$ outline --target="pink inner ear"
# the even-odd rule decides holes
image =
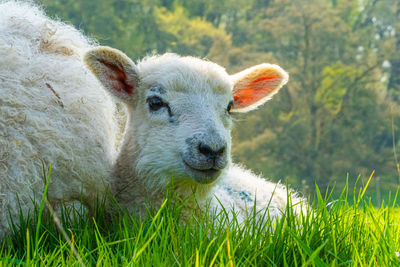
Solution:
[[[132,95],[133,93],[133,86],[129,85],[127,81],[127,76],[125,72],[120,68],[113,64],[103,61],[100,62],[110,70],[107,74],[109,79],[117,82],[117,86],[114,86],[114,89],[118,92],[124,92],[128,94],[128,95]]]
[[[243,108],[251,105],[266,97],[274,91],[279,83],[282,77],[275,75],[270,75],[268,76],[262,76],[250,81],[239,82],[234,89],[234,104],[235,108]]]

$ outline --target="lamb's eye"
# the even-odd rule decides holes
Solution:
[[[230,114],[233,104],[233,101],[230,101],[227,107],[227,112]]]
[[[154,96],[152,97],[147,98],[146,102],[147,102],[151,111],[156,111],[168,105],[162,101],[163,100],[156,96]]]

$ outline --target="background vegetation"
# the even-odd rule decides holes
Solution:
[[[103,44],[121,49],[135,60],[149,54],[169,52],[205,57],[224,66],[232,73],[255,64],[266,62],[279,64],[290,73],[290,81],[273,100],[259,110],[239,117],[234,134],[234,158],[257,172],[261,172],[274,181],[287,179],[299,189],[308,192],[312,191],[316,182],[322,191],[335,182],[337,188],[342,188],[346,181],[346,173],[355,180],[360,173],[363,180],[375,169],[376,173],[368,191],[379,203],[389,190],[395,191],[400,184],[399,166],[397,162],[397,151],[399,151],[400,97],[400,0],[295,0],[104,0],[90,1],[68,0],[40,0],[48,14],[71,23]]]

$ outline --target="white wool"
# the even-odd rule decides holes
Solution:
[[[249,171],[237,165],[233,164],[226,173],[216,184],[210,191],[206,199],[211,199],[211,206],[220,211],[222,205],[228,212],[231,208],[236,214],[237,218],[240,223],[246,220],[249,215],[253,214],[254,204],[256,202],[256,212],[259,217],[268,216],[273,219],[281,218],[282,213],[287,207],[288,195],[291,201],[290,205],[296,213],[300,214],[301,209],[306,215],[306,201],[300,197],[293,191],[288,192],[285,186],[268,181],[264,178],[260,177]]]
[[[84,204],[90,207],[98,194],[102,195],[109,182],[109,172],[113,163],[115,154],[115,137],[117,133],[116,123],[113,116],[115,108],[112,99],[82,62],[82,54],[92,46],[91,41],[87,39],[78,31],[69,25],[47,18],[39,8],[30,4],[12,1],[6,2],[0,0],[0,237],[9,231],[9,211],[12,220],[18,223],[19,205],[26,216],[33,206],[32,200],[39,202],[43,196],[44,185],[42,162],[47,166],[52,166],[51,181],[49,188],[48,197],[51,203],[56,204],[61,201],[67,203],[76,200],[83,200]]]

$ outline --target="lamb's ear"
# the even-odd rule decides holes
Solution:
[[[119,50],[108,47],[98,47],[88,51],[83,58],[88,67],[108,91],[114,95],[127,102],[132,101],[137,93],[136,91],[138,86],[139,80],[138,69],[129,57]]]
[[[254,109],[263,104],[273,96],[288,80],[288,75],[280,66],[269,64],[261,64],[249,68],[231,76],[234,84],[233,91],[234,103],[231,112],[246,112]]]

